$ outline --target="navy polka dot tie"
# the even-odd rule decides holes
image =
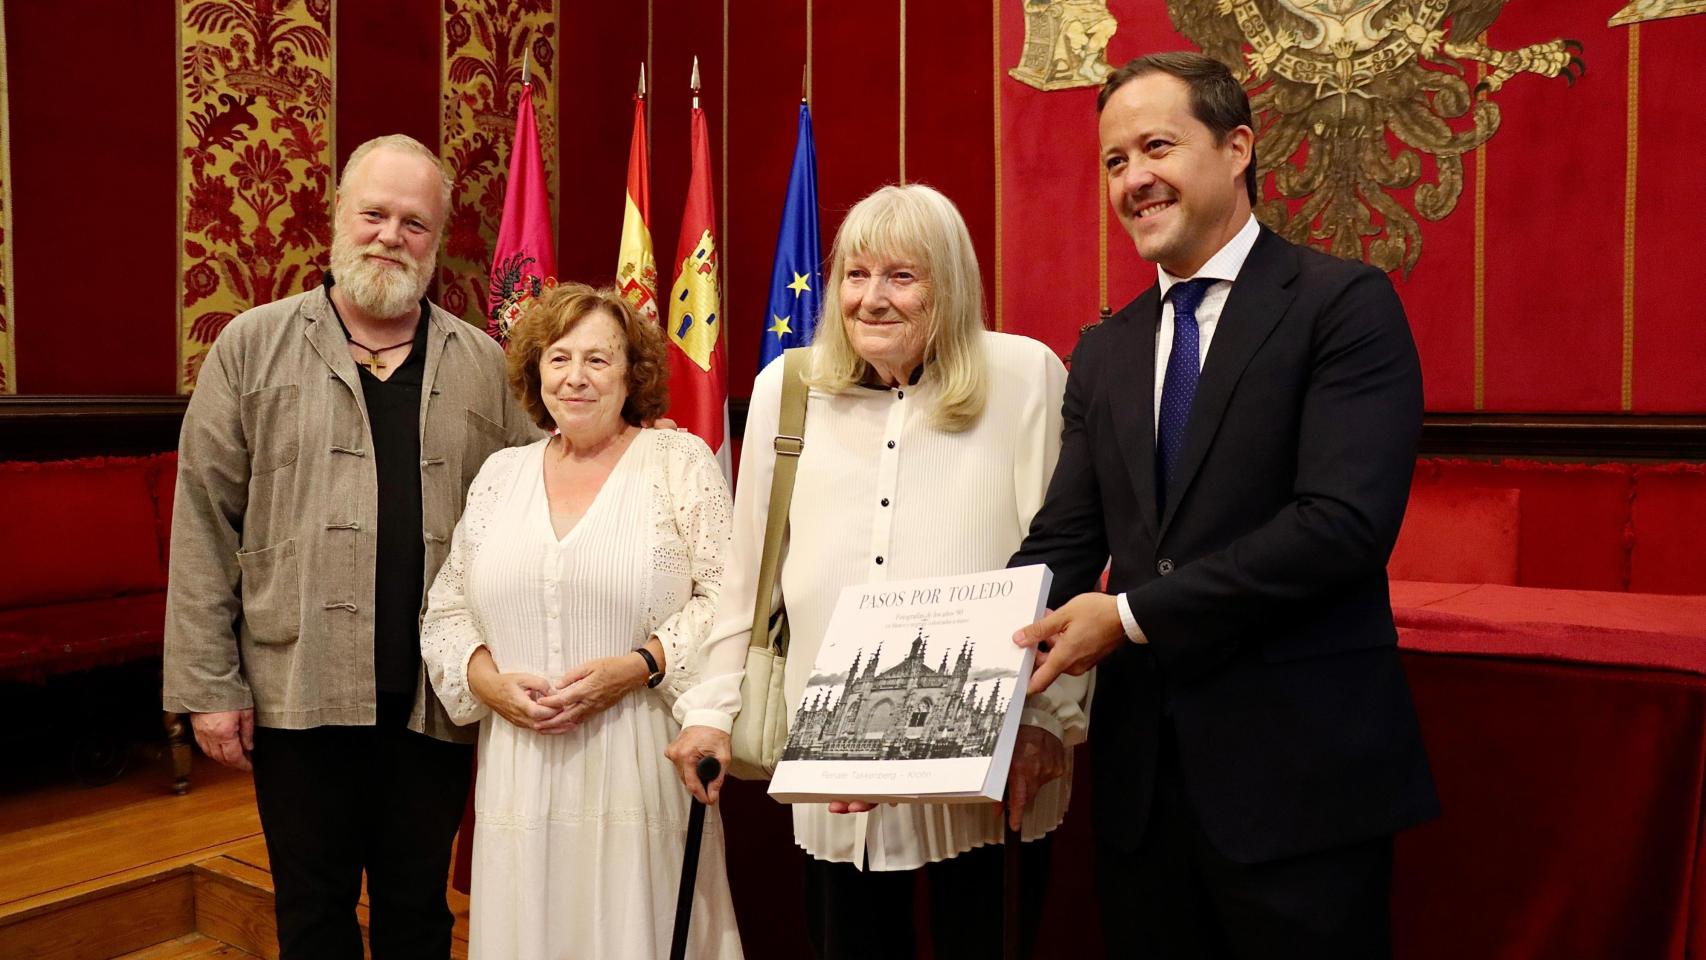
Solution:
[[[1196,313],[1210,285],[1216,281],[1209,278],[1199,278],[1175,283],[1169,290],[1174,312],[1174,337],[1165,370],[1157,429],[1156,489],[1158,509],[1164,512],[1169,484],[1174,478],[1199,377],[1200,336]]]

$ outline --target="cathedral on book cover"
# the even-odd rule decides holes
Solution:
[[[972,654],[969,642],[962,644],[951,669],[945,649],[936,668],[927,664],[927,639],[921,628],[904,660],[878,673],[881,644],[861,668],[862,651],[856,654],[840,690],[821,688],[805,697],[794,718],[783,760],[860,760],[933,759],[989,757],[994,751],[1008,704],[999,679],[992,678],[985,689],[971,680]]]

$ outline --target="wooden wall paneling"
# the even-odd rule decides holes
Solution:
[[[175,449],[188,399],[182,396],[89,396],[33,395],[0,398],[0,460],[47,460],[94,456],[138,455]]]
[[[10,106],[12,245],[17,283],[11,303],[16,318],[17,390],[34,394],[172,394],[176,383],[177,257],[175,247],[177,151],[174,125],[180,73],[175,44],[176,4],[167,2],[76,0],[49,3],[16,1],[5,4]]]
[[[439,146],[439,47],[441,14],[437,3],[375,5],[358,2],[340,2],[334,8],[335,28],[333,52],[336,64],[337,104],[335,113],[334,170],[340,173],[354,147],[374,137],[398,133],[409,135],[433,150]]]
[[[647,37],[646,6],[637,4],[567,3],[562,10],[559,85],[559,206],[558,277],[601,286],[614,282],[624,206],[628,146],[632,128],[633,98],[641,62],[646,58]],[[655,246],[660,212],[654,191],[652,212],[654,247],[661,273],[663,249]],[[656,88],[655,73],[648,64],[648,92]]]
[[[1509,458],[1595,462],[1651,461],[1706,462],[1706,418],[1697,414],[1629,416],[1609,415],[1569,415],[1493,413],[1429,413],[1425,418],[1419,449],[1422,456],[1464,456],[1493,459]]]
[[[1636,412],[1675,413],[1706,410],[1706,334],[1695,265],[1685,262],[1699,256],[1700,212],[1706,204],[1706,108],[1697,93],[1699,52],[1706,47],[1706,16],[1694,15],[1639,23],[1638,111],[1641,134],[1636,158],[1637,166],[1633,305],[1630,318],[1633,333],[1632,406]],[[1612,29],[1612,42],[1628,46],[1627,27]],[[1677,244],[1680,237],[1694,237],[1696,242]]]
[[[1524,73],[1510,79],[1492,98],[1502,113],[1501,128],[1486,146],[1487,222],[1485,402],[1487,410],[1577,412],[1619,410],[1620,399],[1627,52],[1620,32],[1615,43],[1605,25],[1607,9],[1581,4],[1536,6],[1507,5],[1487,33],[1488,44],[1503,51],[1562,37],[1584,39],[1587,73],[1574,84]]]
[[[808,6],[813,14],[829,0],[736,0],[730,4],[727,204],[719,191],[718,202],[726,232],[725,247],[735,255],[726,261],[723,278],[726,304],[730,392],[733,397],[750,397],[762,340],[769,325],[767,308],[772,265],[796,138],[798,109],[805,66]],[[822,253],[829,255],[826,236]]]

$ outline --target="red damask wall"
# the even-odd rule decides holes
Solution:
[[[653,0],[641,5],[558,3],[557,112],[559,275],[606,283],[614,272],[633,84],[642,58],[651,61],[654,244],[667,275],[687,178],[687,76],[693,54],[700,57],[721,228],[733,391],[746,394],[753,372],[801,82],[809,58],[826,246],[847,207],[875,187],[904,179],[938,185],[963,208],[985,269],[992,323],[1067,350],[1104,303],[1118,308],[1154,276],[1103,212],[1091,89],[1042,92],[1008,77],[1025,46],[1024,0],[884,0],[855,4],[794,0]],[[1706,15],[1607,27],[1618,2],[1565,1],[1503,9],[1485,36],[1500,51],[1561,38],[1581,40],[1587,71],[1576,83],[1521,74],[1493,94],[1503,122],[1489,142],[1463,156],[1463,190],[1454,210],[1438,222],[1419,219],[1423,247],[1412,270],[1394,274],[1423,355],[1432,411],[1697,412],[1706,410],[1706,323],[1686,290],[1705,191],[1699,173],[1706,117],[1687,66],[1706,42]],[[178,32],[181,2],[4,3],[9,54],[16,346],[16,384],[22,393],[169,394],[175,383]],[[335,163],[368,136],[401,129],[433,145],[438,140],[443,4],[427,0],[383,6],[339,0],[333,4]],[[1106,49],[1111,63],[1148,50],[1191,46],[1153,0],[1109,0],[1118,27]],[[77,37],[75,69],[67,69],[66,38]],[[1413,211],[1413,187],[1392,194]]]

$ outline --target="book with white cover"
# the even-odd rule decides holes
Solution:
[[[1011,643],[1014,631],[1042,616],[1052,575],[1044,564],[972,574],[848,586],[840,595],[801,702],[793,705],[789,739],[771,780],[770,795],[781,802],[820,802],[832,800],[971,802],[1001,800],[1035,652]]]

